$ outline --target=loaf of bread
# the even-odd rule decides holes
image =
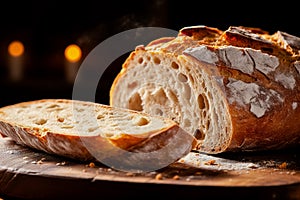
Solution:
[[[200,151],[213,154],[227,151],[255,151],[277,149],[299,145],[300,141],[300,54],[300,38],[285,32],[278,31],[272,34],[259,28],[239,26],[232,26],[224,31],[217,28],[204,26],[183,27],[176,37],[159,38],[144,46],[138,46],[125,61],[120,72],[115,79],[110,91],[110,106],[126,108],[166,117],[176,121],[185,130],[196,137],[198,141],[196,148]]]
[[[151,170],[157,168],[163,167],[175,161],[189,153],[196,143],[194,137],[179,127],[177,123],[169,119],[150,115],[143,113],[125,109],[114,108],[109,106],[95,103],[75,100],[59,99],[45,99],[20,103],[0,108],[0,133],[11,138],[18,143],[39,150],[49,153],[83,161],[96,160],[108,165],[112,165],[118,169],[132,169]]]

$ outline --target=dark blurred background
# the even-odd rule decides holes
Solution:
[[[216,2],[212,1],[200,1],[142,0],[120,0],[98,1],[87,0],[83,1],[59,1],[55,0],[33,1],[9,1],[3,0],[0,6],[0,82],[1,86],[0,99],[0,107],[13,103],[44,98],[72,98],[72,92],[73,84],[72,79],[68,78],[65,70],[68,63],[64,55],[65,48],[72,43],[79,46],[82,52],[81,59],[70,65],[77,69],[88,54],[93,48],[104,40],[118,33],[132,28],[153,26],[178,30],[185,26],[196,25],[206,25],[225,30],[232,25],[259,27],[272,33],[278,30],[284,31],[300,37],[299,14],[299,9],[293,1],[273,2],[238,1],[234,4],[227,1]],[[108,97],[109,87],[127,55],[123,55],[115,61],[101,79],[103,83],[99,83],[98,95],[96,100],[100,103],[108,104]],[[8,53],[8,45],[15,40],[21,41],[26,49],[20,57],[14,57]],[[19,73],[15,73],[19,68],[24,69]]]

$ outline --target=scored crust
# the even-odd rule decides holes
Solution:
[[[267,32],[258,28],[240,27],[230,27],[226,31],[204,26],[194,26],[181,29],[177,37],[171,38],[160,38],[143,47],[139,46],[132,52],[123,65],[122,69],[115,79],[110,92],[110,105],[142,111],[152,114],[170,118],[178,122],[180,126],[193,135],[198,138],[198,150],[208,153],[219,153],[225,151],[246,151],[276,149],[299,144],[300,138],[300,108],[298,104],[300,99],[299,86],[300,77],[299,73],[300,65],[299,53],[300,47],[300,39],[287,33],[279,31],[271,35]]]

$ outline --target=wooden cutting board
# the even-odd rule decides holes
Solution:
[[[84,163],[48,154],[18,145],[9,138],[0,138],[0,198],[16,197],[25,199],[84,198],[133,198],[137,197],[140,199],[145,197],[156,198],[184,198],[188,197],[197,198],[242,198],[247,197],[259,199],[300,199],[300,154],[294,148],[282,151],[235,154],[222,154],[213,156],[192,152],[184,158],[167,167],[153,172],[141,173],[131,173],[114,170],[100,163]]]

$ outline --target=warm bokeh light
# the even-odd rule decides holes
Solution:
[[[21,56],[24,52],[24,44],[23,46],[22,42],[18,41],[13,41],[9,44],[8,49],[8,53],[12,56],[17,57]]]
[[[67,46],[64,53],[65,55],[65,57],[68,61],[73,62],[77,62],[81,59],[82,53],[82,52],[79,46],[75,44],[70,44],[72,45]]]

